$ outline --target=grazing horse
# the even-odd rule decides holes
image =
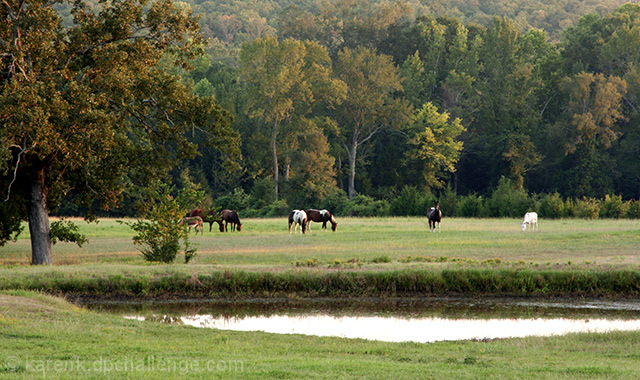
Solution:
[[[210,233],[212,230],[212,224],[216,221],[219,225],[220,232],[224,232],[223,224],[219,216],[215,210],[211,210],[205,214],[202,209],[194,209],[189,213],[188,217],[193,217],[198,216],[202,218],[204,222],[208,222],[210,225]]]
[[[221,211],[221,217],[224,222],[224,230],[228,232],[227,225],[231,224],[232,231],[235,231],[237,225],[237,231],[241,231],[242,225],[239,219],[238,213],[234,210],[225,209]],[[221,228],[222,232],[222,223],[220,221]]]
[[[529,212],[524,215],[523,223],[522,221],[521,225],[522,231],[525,231],[528,223],[531,227],[531,231],[537,230],[538,228],[538,216],[536,212]]]
[[[307,213],[303,210],[293,210],[289,215],[289,232],[291,233],[292,224],[294,227],[294,233],[297,233],[297,228],[299,224],[301,227],[302,234],[304,234],[306,229],[307,221]]]
[[[428,209],[427,215],[429,222],[429,228],[431,232],[435,232],[436,227],[436,225],[439,233],[440,231],[440,227],[442,215],[441,211],[439,208],[439,203],[440,202],[436,201],[434,206]]]
[[[184,217],[179,223],[179,225],[185,225],[185,223],[190,231],[190,227],[194,227],[197,235],[199,231],[200,231],[203,236],[203,219],[199,216],[195,216],[193,217]]]
[[[310,209],[306,211],[308,222],[308,230],[311,231],[311,222],[318,222],[318,223],[322,222],[322,229],[326,231],[327,227],[327,222],[330,222],[332,226],[332,231],[336,232],[337,228],[337,222],[334,217],[329,211],[325,209],[321,210],[314,209]]]

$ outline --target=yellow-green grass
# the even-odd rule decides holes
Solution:
[[[424,378],[445,379],[640,379],[639,355],[640,349],[640,332],[618,332],[599,334],[571,334],[564,336],[522,338],[488,341],[467,341],[428,343],[391,343],[353,339],[226,331],[124,319],[120,316],[101,314],[76,307],[60,299],[31,292],[0,292],[0,378],[13,379],[216,379],[354,379],[411,379]]]
[[[196,257],[189,265],[189,270],[198,271],[198,266],[254,270],[278,270],[315,259],[317,266],[322,267],[337,263],[351,261],[360,268],[398,269],[407,267],[451,265],[453,259],[466,261],[466,265],[496,259],[504,263],[521,263],[543,265],[602,265],[618,267],[637,267],[640,263],[640,220],[581,220],[577,219],[541,220],[539,232],[521,232],[519,219],[478,219],[444,218],[441,233],[428,233],[426,218],[406,218],[340,218],[338,232],[322,232],[318,223],[312,223],[313,232],[302,235],[289,233],[286,219],[244,219],[242,232],[219,233],[216,229],[201,236],[192,233],[191,240],[199,251]],[[133,232],[126,226],[113,219],[103,219],[98,224],[75,220],[91,242],[81,248],[71,243],[58,243],[53,248],[54,265],[90,265],[146,266],[139,251],[132,243]],[[28,265],[30,261],[30,247],[28,229],[17,241],[0,247],[0,265]],[[181,257],[177,258],[175,266],[181,266]]]

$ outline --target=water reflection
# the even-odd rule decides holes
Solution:
[[[406,319],[391,317],[338,317],[327,315],[297,316],[278,315],[266,317],[254,317],[238,318],[214,317],[210,315],[197,315],[181,318],[183,323],[191,326],[243,331],[260,331],[284,334],[300,334],[322,336],[333,336],[347,338],[358,338],[394,342],[412,341],[422,343],[449,340],[478,340],[516,337],[557,335],[575,332],[602,332],[618,330],[640,330],[640,320],[613,320],[599,319],[591,320],[560,318],[546,319],[542,318],[532,319],[452,319],[436,317]]]
[[[640,301],[613,302],[603,301],[554,301],[505,298],[492,299],[442,298],[438,299],[384,299],[299,301],[295,300],[207,301],[180,301],[157,303],[106,302],[98,303],[78,302],[86,307],[153,321],[177,323],[200,327],[246,331],[262,331],[276,333],[287,333],[394,341],[432,342],[446,340],[488,339],[564,334],[574,332],[601,332],[617,330],[640,330]]]

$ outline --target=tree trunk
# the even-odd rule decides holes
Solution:
[[[52,265],[51,241],[47,206],[45,182],[45,168],[35,169],[29,178],[30,184],[30,199],[28,207],[29,227],[31,237],[32,257],[32,265]]]
[[[352,144],[351,151],[347,151],[349,162],[349,183],[348,192],[349,200],[352,201],[355,195],[355,185],[356,165],[356,161],[357,149],[358,145],[356,140],[354,137]]]
[[[277,137],[277,125],[275,122],[273,126],[272,139],[272,148],[274,168],[274,183],[275,199],[278,200],[278,184],[279,180],[278,169],[278,161],[276,145]]]

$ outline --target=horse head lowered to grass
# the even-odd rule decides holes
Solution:
[[[292,224],[294,228],[294,233],[297,233],[297,228],[299,224],[301,227],[302,234],[304,234],[306,230],[307,222],[307,213],[303,210],[293,210],[289,215],[289,232],[291,233]]]
[[[327,227],[327,222],[331,222],[331,227],[334,232],[337,230],[337,222],[334,217],[329,211],[325,209],[321,210],[314,209],[306,210],[308,226],[309,231],[311,231],[310,222],[322,223],[322,229],[326,231]]]

